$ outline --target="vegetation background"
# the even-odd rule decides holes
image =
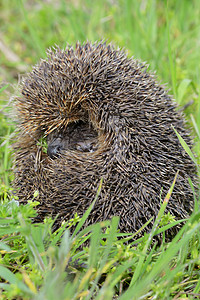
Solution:
[[[158,230],[155,225],[151,235],[146,235],[137,243],[127,246],[124,239],[117,241],[117,219],[94,226],[83,232],[79,226],[71,238],[65,228],[77,222],[78,218],[66,224],[55,233],[51,232],[52,220],[48,219],[42,224],[31,225],[31,217],[35,214],[33,201],[23,208],[18,207],[12,196],[10,184],[13,177],[10,148],[15,122],[12,112],[13,96],[18,94],[17,86],[22,75],[28,71],[41,58],[45,58],[45,49],[56,44],[62,47],[77,42],[106,40],[126,50],[129,55],[147,62],[152,70],[157,72],[158,79],[168,87],[179,105],[183,107],[189,124],[192,128],[196,143],[194,148],[195,158],[190,154],[197,165],[200,158],[200,50],[200,0],[162,0],[101,0],[42,0],[0,0],[0,169],[0,196],[1,200],[0,215],[0,298],[5,299],[111,299],[125,299],[200,299],[200,250],[198,198],[194,214],[171,243],[165,243],[163,232],[163,243],[158,246],[152,244],[152,236]],[[166,225],[171,217],[163,215],[164,206],[156,225]],[[79,247],[87,238],[91,239],[90,246]],[[107,229],[104,234],[100,230],[104,225]]]

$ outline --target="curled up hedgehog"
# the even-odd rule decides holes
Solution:
[[[47,50],[47,59],[41,60],[23,80],[21,87],[21,96],[16,99],[18,126],[17,141],[14,146],[15,158],[14,166],[15,174],[14,187],[21,203],[25,203],[33,197],[35,191],[39,191],[39,201],[37,221],[41,221],[47,214],[53,217],[60,215],[56,221],[58,225],[64,220],[69,220],[76,212],[81,217],[94,199],[101,179],[103,178],[102,188],[98,199],[88,218],[86,225],[116,216],[120,216],[119,228],[121,232],[134,232],[152,217],[156,217],[160,208],[160,204],[172,184],[176,173],[179,172],[167,209],[177,220],[187,217],[193,210],[193,194],[188,181],[189,176],[195,184],[197,180],[195,166],[181,145],[173,129],[176,129],[189,146],[193,146],[189,132],[186,128],[184,118],[175,105],[163,86],[158,83],[154,75],[147,72],[147,66],[132,58],[128,58],[124,52],[106,43],[98,43],[92,44],[88,42],[82,45],[77,43],[75,48],[69,46],[64,50],[58,48]],[[41,145],[40,140],[45,137],[47,142],[47,152]]]

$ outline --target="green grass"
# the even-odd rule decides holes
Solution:
[[[2,0],[0,4],[0,24],[1,28],[0,45],[0,173],[0,196],[1,200],[0,215],[0,299],[87,299],[112,299],[114,295],[119,295],[119,299],[200,299],[200,241],[199,230],[200,224],[199,199],[196,199],[195,211],[171,243],[166,243],[164,238],[160,246],[152,243],[153,235],[176,223],[169,215],[164,215],[164,209],[168,198],[166,198],[151,233],[145,234],[139,241],[131,242],[129,236],[123,236],[119,241],[117,237],[121,235],[117,230],[118,218],[91,226],[83,230],[81,228],[84,218],[79,222],[78,217],[52,233],[51,228],[53,222],[50,218],[39,224],[31,224],[31,219],[35,214],[35,202],[31,202],[25,206],[18,206],[12,196],[10,184],[13,177],[10,146],[15,125],[10,109],[7,105],[11,96],[18,93],[16,86],[20,77],[40,59],[45,57],[45,49],[55,44],[64,47],[68,43],[74,45],[78,39],[82,42],[88,40],[94,41],[102,39],[112,41],[115,45],[126,49],[129,55],[147,62],[152,70],[157,72],[158,79],[168,87],[179,105],[183,106],[191,101],[194,103],[184,110],[195,137],[194,156],[179,136],[177,136],[185,149],[198,166],[200,159],[200,71],[199,67],[200,55],[199,47],[200,33],[200,0],[158,1],[154,0],[72,1],[59,0],[51,1],[36,1]],[[73,236],[69,236],[66,226],[76,226]]]

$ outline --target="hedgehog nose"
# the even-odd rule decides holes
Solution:
[[[61,153],[61,149],[62,150],[60,145],[49,145],[47,149],[47,154],[53,159],[57,158]]]

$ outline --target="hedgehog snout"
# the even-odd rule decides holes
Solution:
[[[47,154],[53,159],[54,159],[60,156],[62,153],[63,148],[61,142],[60,143],[60,138],[55,139],[52,143],[51,142],[48,146],[47,150]]]

